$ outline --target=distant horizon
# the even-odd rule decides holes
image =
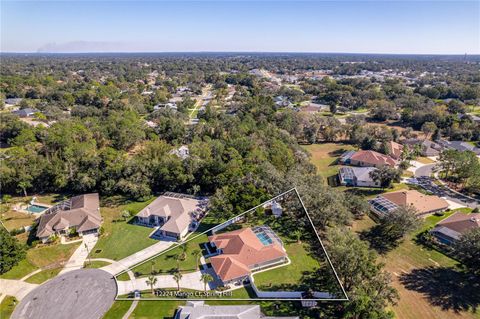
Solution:
[[[270,1],[234,1],[230,0],[210,1],[56,1],[2,0],[0,32],[0,51],[18,53],[93,53],[202,52],[337,53],[431,55],[480,55],[480,1],[364,1],[306,1],[292,0]]]
[[[434,53],[405,53],[383,52],[331,52],[323,51],[325,52],[317,51],[98,51],[84,52],[80,51],[76,52],[46,52],[32,51],[30,52],[0,51],[0,54],[19,55],[25,54],[40,55],[79,55],[100,54],[104,55],[113,54],[266,54],[264,55],[273,54],[277,55],[286,54],[295,54],[330,55],[382,55],[405,56],[459,56],[457,57],[471,56],[480,57],[480,53]]]

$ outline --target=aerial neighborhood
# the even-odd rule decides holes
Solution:
[[[266,319],[271,318],[477,318],[480,305],[480,262],[480,122],[480,89],[478,73],[479,59],[471,56],[414,56],[226,53],[170,54],[30,55],[2,55],[0,176],[2,180],[0,291],[0,317],[13,319],[58,318],[84,319],[149,318],[201,319],[212,318]]]

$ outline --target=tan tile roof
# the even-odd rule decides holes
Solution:
[[[390,154],[390,156],[395,159],[399,159],[401,157],[403,150],[403,145],[400,144],[393,141],[391,141],[388,143],[388,147]]]
[[[190,213],[200,209],[200,201],[192,198],[179,198],[161,195],[139,212],[136,216],[139,217],[148,217],[154,215],[166,218],[169,217],[169,220],[159,229],[171,232],[180,233],[186,229],[191,222],[191,218]]]
[[[222,249],[223,253],[217,256],[211,257],[211,263],[215,271],[222,280],[226,281],[238,278],[247,275],[251,273],[250,269],[255,267],[253,265],[259,264],[283,257],[286,257],[287,255],[282,246],[275,241],[271,244],[266,246],[262,244],[251,228],[245,228],[226,233],[210,236],[209,241],[214,243],[218,249]]]
[[[476,213],[466,214],[458,212],[439,222],[436,227],[442,226],[463,234],[464,233],[471,229],[480,228],[480,213]]]
[[[44,214],[40,218],[37,234],[38,237],[47,237],[55,233],[56,231],[71,227],[76,227],[78,231],[85,231],[99,228],[101,224],[102,220],[99,210],[99,197],[98,193],[93,193],[76,196],[51,208]],[[64,204],[66,201],[70,206],[69,210]]]
[[[380,196],[385,198],[399,206],[413,206],[420,214],[425,213],[447,209],[449,205],[447,201],[437,196],[431,195],[426,195],[419,192],[415,190],[404,190],[400,191],[387,193],[380,195]]]
[[[351,160],[367,163],[375,165],[385,165],[394,166],[396,165],[396,161],[392,158],[391,157],[374,151],[368,150],[369,151],[361,150],[351,156]]]

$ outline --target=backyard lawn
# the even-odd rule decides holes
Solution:
[[[168,273],[177,268],[177,261],[176,257],[182,254],[183,250],[182,245],[163,253],[151,260],[132,269],[136,276],[148,276],[152,270],[152,262],[154,262],[153,269],[155,273]],[[186,243],[186,259],[178,261],[178,265],[181,272],[191,272],[197,270],[197,260],[193,254],[194,250],[200,250],[203,248],[199,245],[208,241],[207,234],[192,233],[190,238],[194,238]],[[193,237],[198,236],[197,239]]]
[[[255,285],[261,290],[279,290],[279,287],[282,286],[280,289],[285,290],[285,291],[295,289],[302,280],[303,272],[308,271],[312,271],[320,267],[319,261],[311,256],[306,249],[304,243],[293,243],[286,243],[285,248],[292,264],[276,269],[266,270],[266,271],[254,274]]]
[[[128,210],[132,216],[137,213],[151,202],[154,198],[144,202],[136,202],[125,204],[117,205],[113,207],[101,207],[101,213],[104,220],[102,226],[103,232],[94,248],[90,254],[92,258],[107,258],[115,260],[119,260],[147,247],[157,242],[156,240],[149,238],[149,234],[154,230],[151,228],[132,224],[133,217],[127,223],[121,215],[123,210]]]
[[[317,168],[318,173],[323,177],[326,183],[329,177],[333,176],[337,174],[340,166],[336,164],[337,159],[346,151],[355,149],[352,145],[340,143],[326,143],[322,144],[315,144],[302,146],[311,154],[311,161]]]
[[[441,319],[458,318],[480,318],[480,312],[475,315],[468,311],[454,310],[455,305],[466,305],[469,294],[468,286],[463,285],[461,279],[461,273],[457,267],[457,262],[438,251],[430,249],[420,244],[415,241],[416,235],[432,227],[441,220],[446,218],[456,211],[446,212],[443,216],[432,215],[426,218],[424,222],[417,232],[406,239],[397,247],[385,255],[379,256],[379,260],[385,263],[386,270],[392,275],[393,285],[399,292],[400,298],[397,305],[392,308],[398,318],[414,319],[419,318],[437,318]],[[353,230],[359,232],[367,229],[376,224],[367,216],[362,220],[356,221],[353,226]],[[470,209],[455,210],[467,213],[471,211]],[[447,295],[443,294],[447,291],[451,292]]]
[[[1,275],[0,278],[11,279],[19,279],[39,268],[44,268],[48,267],[49,269],[62,268],[63,263],[67,261],[80,244],[78,242],[66,245],[58,244],[44,245],[46,246],[40,245],[37,247],[30,248],[27,252],[26,259],[23,260],[9,271]],[[39,278],[48,276],[49,271],[44,273],[43,275],[37,274],[35,276],[39,275]]]

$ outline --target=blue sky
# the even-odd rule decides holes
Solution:
[[[306,52],[396,53],[447,54],[480,54],[480,1],[474,1],[253,1],[141,1],[5,1],[1,0],[1,52],[107,52],[230,51]]]

